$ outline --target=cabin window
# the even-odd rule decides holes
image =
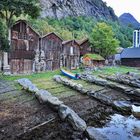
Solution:
[[[26,33],[23,33],[19,32],[18,35],[18,39],[28,40],[26,39],[28,38]]]
[[[74,48],[72,47],[70,47],[70,54],[73,55],[74,53]]]

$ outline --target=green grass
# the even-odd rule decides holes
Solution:
[[[0,75],[1,76],[0,78],[11,81],[16,80],[22,78],[27,78],[31,80],[39,89],[43,89],[47,90],[53,94],[55,96],[59,97],[59,98],[72,96],[78,94],[80,94],[76,91],[72,90],[72,89],[65,86],[54,81],[53,78],[54,75],[59,75],[61,74],[60,70],[57,70],[57,71],[41,73],[32,74],[30,75],[12,76],[6,76]],[[122,67],[104,67],[102,70],[98,70],[93,72],[94,75],[111,75],[119,72],[120,73],[133,72],[140,73],[140,71],[135,68],[126,67],[120,66]],[[88,89],[97,90],[102,89],[102,87],[88,83],[82,80],[76,80],[78,81],[72,80],[74,82],[81,84],[86,88]],[[79,73],[84,72],[80,69],[76,69],[78,70],[72,70],[71,72],[75,73]]]
[[[60,70],[56,70],[58,71],[52,71],[54,72],[50,71],[42,73],[36,73],[28,75],[24,75],[12,76],[5,76],[1,74],[0,73],[0,78],[6,80],[12,81],[22,78],[27,78],[31,80],[32,81],[40,80],[47,79],[52,79],[54,75],[59,75],[60,74]]]
[[[105,60],[103,57],[98,54],[87,54],[82,57],[85,58],[87,57],[93,60]]]
[[[99,70],[93,72],[94,75],[100,75],[100,74],[104,75],[102,74],[107,75],[112,75],[118,73],[123,73],[132,72],[139,73],[140,75],[140,70],[139,70],[136,68],[121,66],[117,67],[104,67],[103,69]]]

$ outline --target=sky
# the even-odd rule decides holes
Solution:
[[[132,14],[140,23],[140,0],[102,0],[106,2],[108,6],[111,6],[114,10],[116,15],[119,16],[124,13],[128,13]]]

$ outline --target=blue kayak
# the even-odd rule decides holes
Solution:
[[[78,74],[74,74],[63,69],[61,69],[61,71],[63,75],[75,80],[81,79],[80,78]]]

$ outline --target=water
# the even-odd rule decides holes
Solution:
[[[101,128],[97,128],[97,130],[106,136],[107,136],[108,140],[140,140],[140,120],[137,119],[132,116],[126,117],[123,116],[118,114],[114,114],[116,115],[111,116],[111,121],[107,123],[105,127]],[[136,136],[136,127],[138,131],[139,129],[139,135],[137,134]]]

